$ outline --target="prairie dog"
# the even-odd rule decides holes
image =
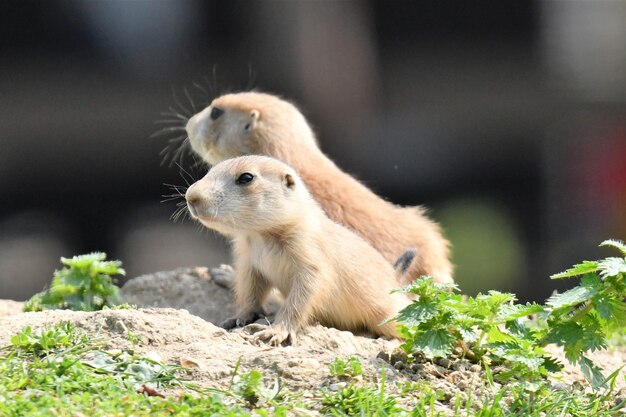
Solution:
[[[330,220],[308,191],[294,169],[275,159],[263,156],[245,156],[226,160],[214,166],[205,177],[193,184],[185,193],[190,214],[208,228],[214,229],[231,237],[233,244],[235,273],[234,290],[239,310],[237,316],[225,322],[223,327],[232,328],[250,323],[270,290],[277,287],[285,299],[272,326],[256,335],[258,339],[267,340],[273,345],[278,345],[289,339],[293,342],[298,331],[314,320],[343,330],[367,330],[377,335],[397,337],[394,322],[380,325],[383,320],[391,319],[410,302],[404,294],[389,292],[398,286],[398,273],[385,258],[360,237],[345,227]]]
[[[207,164],[214,165],[226,159],[244,155],[258,154],[274,157],[288,164],[296,170],[313,196],[321,205],[330,218],[356,232],[374,247],[390,262],[396,260],[407,248],[416,248],[416,258],[401,283],[407,283],[422,275],[432,275],[437,282],[452,283],[452,267],[449,257],[449,242],[443,237],[439,226],[428,218],[422,207],[402,207],[394,205],[382,199],[358,181],[338,168],[319,148],[314,135],[302,113],[292,104],[273,95],[253,92],[224,95],[215,99],[209,106],[191,118],[186,127],[192,148]]]

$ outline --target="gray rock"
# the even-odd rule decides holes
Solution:
[[[186,310],[192,314],[214,324],[218,324],[230,317],[234,316],[236,311],[228,285],[232,278],[232,267],[223,265],[218,268],[209,269],[204,267],[181,268],[171,271],[164,271],[140,276],[130,280],[120,289],[120,299],[124,302],[141,307],[166,307]]]

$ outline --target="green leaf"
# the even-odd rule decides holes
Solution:
[[[545,308],[539,304],[533,303],[528,303],[526,304],[507,304],[502,306],[499,311],[498,316],[500,320],[505,321],[509,321],[539,313],[545,312]]]
[[[478,334],[470,327],[459,326],[458,330],[461,337],[466,343],[474,343],[478,338]]]
[[[621,273],[626,273],[626,259],[622,258],[611,257],[600,261],[598,265],[599,267],[600,274],[602,277],[615,276]]]
[[[506,322],[506,329],[514,336],[530,340],[534,338],[532,329],[526,324],[526,321],[522,318],[517,319]]]
[[[551,357],[553,356],[544,355],[543,357],[544,361],[543,362],[543,366],[548,372],[552,372],[555,373],[561,371],[563,368],[563,364],[559,362],[557,358]]]
[[[589,313],[581,319],[581,323],[583,330],[582,349],[584,352],[589,351],[594,351],[600,349],[606,348],[606,335],[603,333],[601,324],[595,316]]]
[[[573,288],[563,293],[553,295],[547,300],[546,304],[554,309],[569,306],[574,306],[586,301],[598,293],[601,288],[601,283],[599,278],[594,275],[586,275],[581,281],[581,285]]]
[[[563,322],[561,323],[555,324],[546,337],[547,343],[554,343],[561,346],[569,345],[573,345],[582,340],[584,333],[582,326],[580,324],[573,322]]]
[[[491,306],[495,307],[509,302],[513,302],[516,300],[516,296],[511,293],[504,293],[494,290],[490,290],[487,295],[480,294],[475,298],[478,300],[485,301]]]
[[[526,352],[521,349],[510,349],[502,356],[506,359],[512,362],[520,363],[532,370],[537,370],[544,362],[544,358],[541,356],[535,356]]]
[[[448,356],[451,352],[456,339],[447,329],[430,329],[417,336],[414,342],[414,347],[428,358]]]
[[[598,269],[598,262],[594,261],[585,261],[576,265],[572,268],[560,273],[551,275],[550,279],[558,279],[571,277],[596,272]]]
[[[582,355],[582,347],[583,343],[581,339],[577,341],[569,344],[565,344],[563,347],[566,359],[572,364],[576,364],[580,362]]]
[[[612,300],[605,297],[600,297],[595,300],[595,307],[598,314],[601,318],[607,321],[612,319],[613,311]]]
[[[604,247],[602,246],[610,246],[616,248],[621,251],[624,256],[626,256],[626,245],[623,241],[613,239],[609,239],[604,241],[598,246]]]
[[[114,372],[118,366],[118,361],[116,361],[109,355],[103,352],[99,351],[95,351],[93,357],[93,358],[84,360],[81,362],[101,372]]]
[[[486,342],[492,344],[490,343],[507,342],[514,342],[517,340],[513,336],[507,333],[503,332],[496,326],[490,328],[487,334],[487,338]]]
[[[448,293],[452,291],[459,291],[458,285],[454,284],[448,284],[433,282],[433,278],[429,276],[423,276],[417,279],[416,279],[409,284],[399,289],[399,292],[416,294],[421,297],[427,296],[431,297],[439,293]]]
[[[611,319],[609,323],[609,327],[614,328],[626,327],[626,303],[622,300],[610,300],[611,312]]]
[[[92,252],[92,253],[74,256],[71,258],[66,258],[62,257],[61,261],[64,265],[81,269],[83,268],[87,268],[94,263],[100,261],[104,261],[106,258],[106,254],[102,252]]]
[[[414,301],[407,307],[400,311],[395,320],[402,322],[406,325],[411,326],[417,326],[427,321],[436,315],[438,311],[438,306],[436,302],[432,301],[428,301],[418,300],[419,301]]]
[[[586,379],[591,385],[594,390],[598,390],[603,387],[606,379],[603,374],[601,369],[589,359],[583,356],[580,361],[580,366],[583,373]]]

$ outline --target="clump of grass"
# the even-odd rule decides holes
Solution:
[[[331,375],[341,377],[355,377],[359,376],[363,374],[362,366],[359,358],[355,356],[351,356],[347,361],[345,361],[339,358],[335,358],[334,361],[329,364],[329,371]]]
[[[95,252],[89,254],[81,255],[70,258],[61,258],[61,263],[66,267],[55,272],[49,289],[36,294],[25,303],[23,310],[27,312],[54,309],[66,309],[78,311],[95,311],[118,304],[118,293],[119,289],[115,284],[112,275],[126,275],[120,261],[106,261],[106,254],[101,252]]]
[[[99,416],[125,415],[144,416],[164,416],[169,415],[192,416],[210,415],[249,416],[249,412],[237,405],[226,402],[230,394],[216,391],[202,390],[202,395],[191,394],[200,389],[180,380],[176,375],[177,368],[125,351],[104,351],[100,343],[66,322],[37,333],[27,327],[11,338],[11,344],[0,351],[0,416],[76,416],[80,415]],[[161,391],[173,387],[187,391],[179,396],[167,396]]]
[[[385,388],[386,380],[384,366],[381,371],[381,383],[378,389],[368,386],[362,386],[351,383],[345,387],[341,388],[336,392],[324,391],[322,402],[323,407],[322,411],[328,415],[337,416],[387,416],[403,411],[397,404],[396,397],[387,393]]]
[[[239,375],[235,373],[229,390],[203,388],[177,377],[180,368],[124,350],[104,350],[102,343],[66,321],[39,332],[27,327],[12,337],[10,345],[0,349],[0,416],[53,416],[72,417],[84,415],[93,416],[119,416],[123,415],[144,416],[287,416],[287,411],[303,405],[294,401],[295,396],[281,396],[278,381],[270,389],[264,385],[261,373],[255,370]],[[291,403],[282,403],[284,398],[291,399]]]

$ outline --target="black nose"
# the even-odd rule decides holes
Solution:
[[[211,112],[210,117],[213,120],[215,120],[219,118],[224,112],[225,111],[217,107],[213,107]]]
[[[200,203],[200,199],[198,197],[194,196],[189,196],[187,199],[187,206],[190,213],[194,218],[197,217],[197,208],[196,206]]]

